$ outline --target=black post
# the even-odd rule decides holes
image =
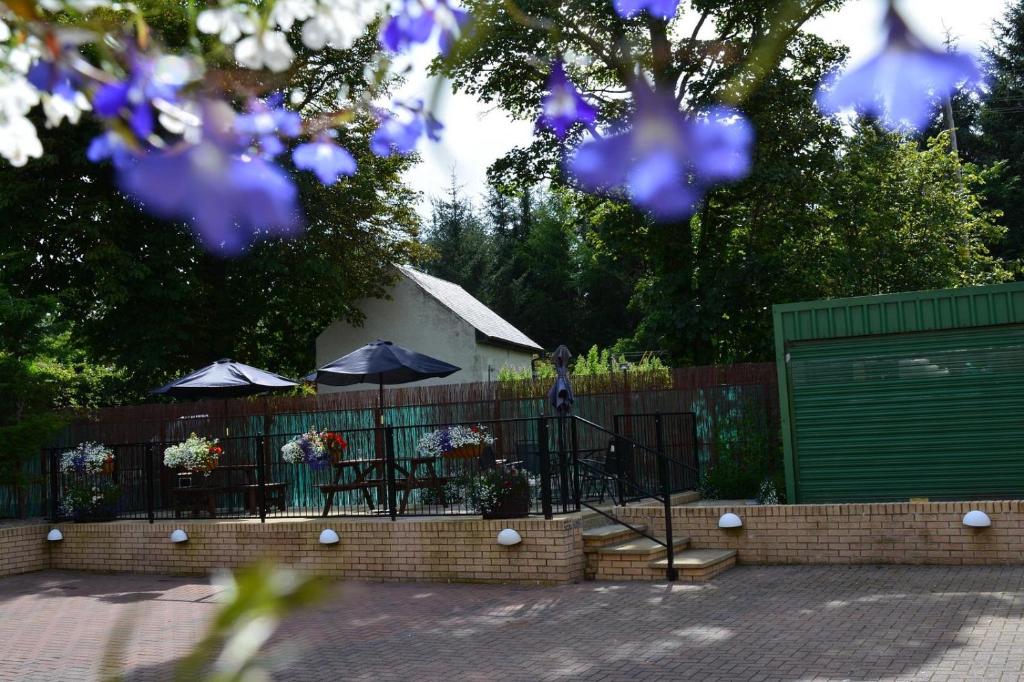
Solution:
[[[665,539],[667,551],[667,564],[666,577],[668,581],[675,581],[678,577],[678,572],[674,565],[674,547],[672,513],[670,472],[669,461],[664,452],[662,418],[661,413],[656,413],[654,417],[655,421],[655,435],[661,487],[663,498],[665,521]]]
[[[146,500],[147,517],[150,524],[153,524],[155,520],[154,501],[154,459],[155,451],[152,443],[148,443],[145,448],[144,461],[144,473],[146,480],[145,492]]]
[[[616,434],[613,440],[613,450],[614,462],[613,462],[616,485],[616,491],[620,505],[626,506],[626,490],[624,482],[625,470],[625,465],[624,461],[628,445],[626,440],[617,434]]]
[[[576,513],[581,510],[581,475],[579,461],[579,446],[577,424],[577,417],[571,416],[571,441],[572,463],[574,494],[574,504]]]
[[[395,456],[393,427],[389,425],[385,427],[385,435],[386,441],[385,445],[388,506],[392,522],[397,519],[397,506]]]
[[[60,472],[58,454],[55,450],[51,449],[49,459],[50,497],[50,520],[56,523],[59,519]]]
[[[700,466],[699,447],[697,423],[697,417],[696,413],[691,413],[693,452],[693,469],[696,479],[693,483],[692,489],[695,490],[700,486]]]
[[[551,468],[548,444],[548,428],[547,417],[541,415],[538,419],[539,458],[541,482],[542,509],[545,519],[553,519],[551,481]]]
[[[568,513],[569,509],[569,484],[568,457],[565,439],[564,416],[558,416],[558,423],[559,470],[560,497],[560,501],[562,509],[562,513]]]
[[[265,436],[261,434],[257,438],[257,501],[261,523],[265,523],[266,517],[266,461],[264,444],[265,442]]]

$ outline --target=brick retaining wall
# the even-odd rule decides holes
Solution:
[[[741,564],[1024,564],[1024,501],[849,504],[718,507],[677,507],[672,510],[673,530],[677,537],[690,536],[693,549],[736,549]],[[664,529],[664,509],[651,507],[616,508],[616,513],[629,523],[646,523],[660,534]],[[991,518],[993,526],[983,529],[968,528],[962,524],[962,517],[971,509],[984,510]],[[743,520],[743,528],[727,530],[717,528],[719,516],[727,512],[737,513]]]
[[[89,524],[61,524],[65,540],[53,544],[50,567],[73,570],[174,574],[205,574],[216,568],[235,568],[263,559],[335,578],[406,581],[459,581],[533,583],[566,583],[582,579],[584,560],[579,519],[544,520],[526,519],[486,521],[475,519],[389,520],[331,519],[323,521],[229,521],[125,522]],[[510,548],[497,544],[496,536],[504,527],[517,529],[524,541]],[[318,537],[323,528],[333,528],[342,540],[336,545],[319,545]],[[171,544],[168,536],[176,527],[185,530],[190,539],[185,543]]]
[[[0,577],[40,570],[50,567],[50,549],[45,538],[49,527],[35,524],[33,525],[19,525],[7,527],[0,527]]]

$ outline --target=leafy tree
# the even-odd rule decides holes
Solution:
[[[595,245],[607,268],[627,273],[633,331],[608,319],[604,328],[621,329],[622,348],[667,350],[673,362],[701,364],[771,357],[770,305],[800,299],[998,280],[1006,275],[985,248],[999,236],[994,214],[979,203],[978,191],[997,176],[959,163],[939,146],[920,149],[861,126],[851,134],[819,111],[814,98],[818,82],[845,59],[846,49],[801,30],[806,21],[838,6],[840,2],[801,0],[773,3],[706,0],[689,4],[691,34],[675,30],[659,19],[620,20],[607,2],[526,0],[515,5],[469,2],[480,21],[477,41],[460,46],[452,58],[434,65],[464,90],[526,119],[535,117],[545,88],[547,63],[535,55],[569,54],[571,77],[591,102],[599,103],[604,125],[613,126],[633,105],[630,87],[635,76],[622,54],[640,55],[642,74],[657,92],[673,95],[683,108],[696,108],[720,101],[739,105],[758,134],[753,169],[746,181],[710,192],[692,219],[659,224],[621,201],[573,195],[577,221],[585,226],[583,243]],[[557,188],[571,185],[561,170],[561,158],[582,139],[579,129],[563,143],[541,131],[529,147],[515,150],[490,168],[492,180],[508,185],[549,180]],[[873,182],[881,182],[885,202],[875,200]],[[886,164],[895,162],[905,175],[896,175]],[[588,283],[587,296],[601,290]]]
[[[227,356],[292,375],[306,372],[312,365],[315,336],[334,319],[361,320],[356,300],[384,294],[392,276],[390,264],[418,259],[417,224],[413,193],[402,184],[401,175],[414,160],[397,156],[382,159],[369,152],[369,138],[377,122],[367,119],[356,121],[343,141],[356,157],[361,173],[325,188],[306,172],[296,176],[307,221],[305,234],[294,240],[276,239],[255,244],[244,257],[226,261],[198,246],[185,226],[157,220],[140,211],[120,193],[111,168],[88,163],[84,152],[97,129],[89,123],[46,130],[39,125],[47,155],[33,163],[29,171],[0,165],[0,253],[28,253],[35,257],[5,265],[4,279],[21,298],[51,297],[60,322],[71,322],[75,340],[91,362],[128,368],[133,397],[138,398],[167,378]],[[307,92],[306,108],[314,112],[332,110],[340,92],[358,96],[368,88],[364,74],[374,55],[374,36],[368,35],[350,50],[301,55],[292,77]],[[106,403],[124,396],[111,393]]]
[[[994,26],[994,39],[985,49],[985,63],[989,90],[981,106],[979,121],[982,134],[978,152],[970,159],[983,162],[1006,161],[1007,167],[1003,179],[987,191],[991,206],[1003,213],[1003,224],[1008,228],[1005,242],[996,248],[996,253],[1009,260],[1024,258],[1024,186],[1021,179],[1024,175],[1024,128],[1021,124],[1024,104],[1024,2],[1016,0],[1009,3],[1004,15]]]

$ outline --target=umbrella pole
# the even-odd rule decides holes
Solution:
[[[383,425],[384,421],[384,415],[383,411],[384,405],[384,390],[383,375],[381,372],[379,375],[379,399],[378,408],[379,412],[378,423]]]

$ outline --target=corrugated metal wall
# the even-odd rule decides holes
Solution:
[[[775,307],[776,346],[789,499],[803,503],[824,502],[905,500],[913,496],[941,499],[1024,497],[1024,282],[997,286],[847,299]]]

